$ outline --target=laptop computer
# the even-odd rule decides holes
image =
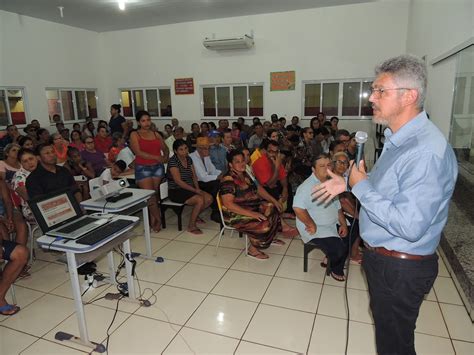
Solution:
[[[33,199],[28,202],[35,218],[43,233],[43,234],[54,237],[59,237],[67,239],[77,239],[81,237],[85,234],[99,227],[104,225],[111,220],[107,217],[83,215],[81,208],[70,189],[64,189],[53,193]]]

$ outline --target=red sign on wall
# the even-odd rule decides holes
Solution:
[[[175,84],[175,94],[178,95],[185,95],[194,94],[194,87],[193,78],[180,78],[174,80]]]

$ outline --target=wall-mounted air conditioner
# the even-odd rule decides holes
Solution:
[[[223,50],[244,49],[248,49],[254,46],[254,41],[253,36],[243,35],[244,36],[229,38],[205,38],[203,42],[204,47],[211,50]]]

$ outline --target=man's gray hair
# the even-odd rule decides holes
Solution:
[[[376,76],[385,73],[391,74],[395,82],[402,87],[413,89],[416,89],[418,93],[417,104],[418,108],[422,109],[426,95],[427,79],[426,66],[423,60],[413,55],[402,55],[400,56],[394,57],[387,60],[378,65],[375,69]]]

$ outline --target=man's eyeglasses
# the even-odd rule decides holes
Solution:
[[[372,96],[376,98],[380,98],[383,94],[385,91],[396,90],[414,90],[411,88],[370,88],[369,90],[370,96]]]
[[[343,165],[349,165],[349,162],[345,160],[337,160],[333,162],[336,164]]]

